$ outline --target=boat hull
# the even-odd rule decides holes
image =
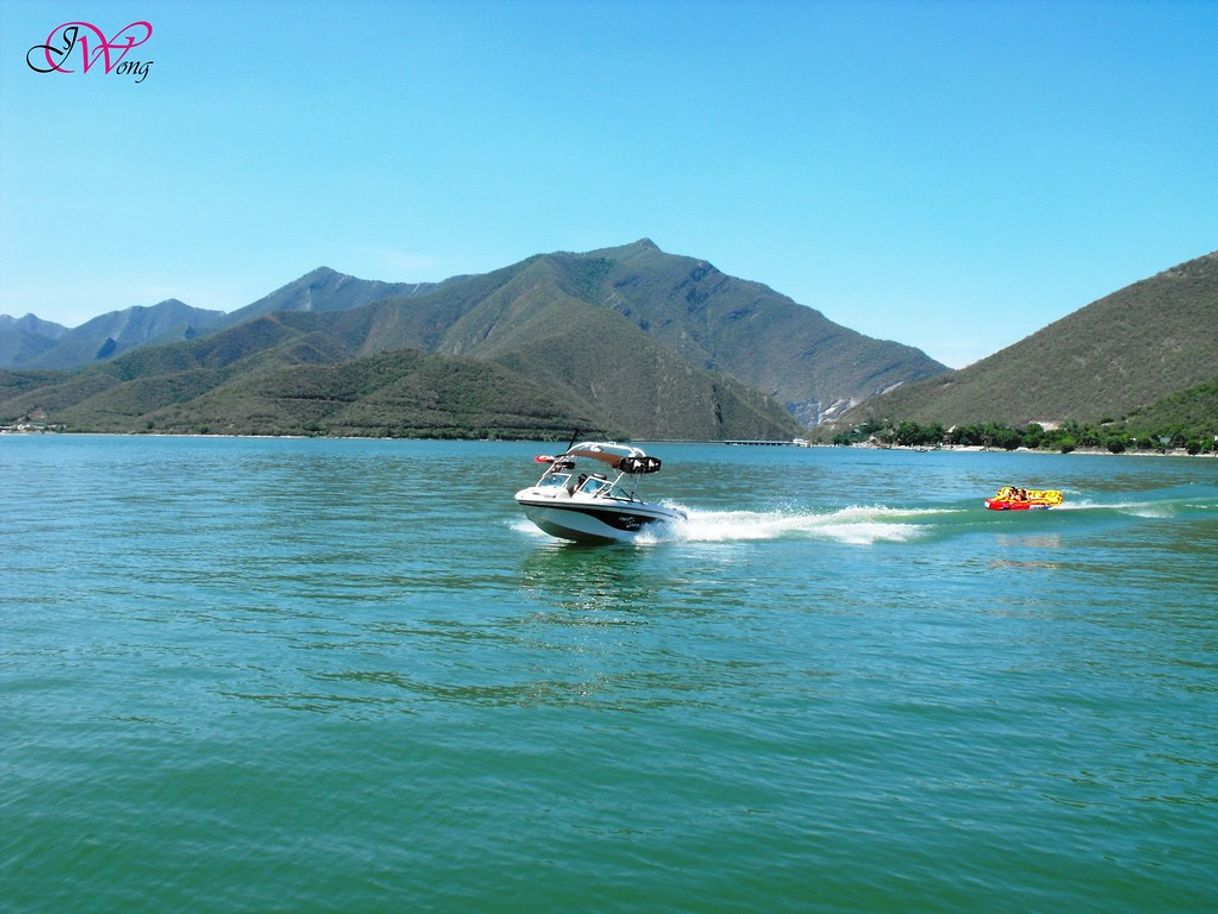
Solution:
[[[654,532],[659,525],[686,519],[684,512],[660,505],[637,502],[631,503],[601,500],[561,499],[542,497],[531,498],[522,494],[515,498],[529,520],[545,533],[558,538],[587,543],[629,542],[646,532]]]

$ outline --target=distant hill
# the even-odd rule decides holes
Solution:
[[[1218,251],[1184,263],[1129,286],[1092,303],[1011,346],[964,369],[899,389],[856,408],[844,417],[842,424],[859,423],[871,417],[949,424],[1000,422],[1012,425],[1069,418],[1085,421],[1118,418],[1186,389],[1212,381],[1218,373]]]
[[[23,317],[16,318],[0,314],[0,332],[12,330],[19,330],[53,340],[58,339],[66,332],[67,328],[54,322],[42,320],[31,314],[27,314]]]
[[[29,315],[10,327],[11,317],[0,323],[0,367],[27,369],[71,369],[109,359],[139,346],[169,342],[193,337],[216,324],[224,312],[193,308],[176,299],[170,299],[149,307],[138,306],[101,315],[71,330]]]
[[[14,367],[33,364],[50,349],[56,345],[56,339],[18,328],[0,329],[0,367]]]
[[[0,315],[0,367],[10,367],[33,363],[48,350],[54,347],[67,329],[59,324],[42,320],[30,313],[21,318],[14,318],[7,315]]]

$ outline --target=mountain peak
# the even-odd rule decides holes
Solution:
[[[344,275],[333,269],[325,265],[321,265],[301,276],[298,281],[315,281],[328,279],[334,277],[340,277]]]
[[[607,258],[623,260],[639,255],[664,252],[650,238],[644,237],[634,242],[624,245],[593,250],[577,255],[582,257],[597,258]]]

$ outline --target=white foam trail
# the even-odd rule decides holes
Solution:
[[[926,532],[926,525],[907,522],[906,518],[956,513],[956,509],[899,509],[882,506],[853,506],[823,513],[804,511],[757,512],[739,511],[702,511],[686,509],[689,516],[686,521],[672,523],[661,533],[655,535],[656,541],[713,542],[754,541],[800,536],[827,539],[850,544],[867,545],[879,542],[906,542]]]
[[[1163,518],[1172,516],[1174,512],[1170,506],[1144,501],[1133,501],[1102,503],[1087,499],[1066,501],[1053,509],[1056,511],[1065,510],[1065,511],[1110,510],[1145,518]]]

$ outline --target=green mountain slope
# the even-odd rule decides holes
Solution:
[[[9,421],[42,409],[50,422],[75,430],[114,431],[208,431],[233,433],[420,434],[553,437],[573,427],[625,436],[702,437],[791,437],[798,427],[781,408],[735,382],[692,368],[643,338],[641,348],[655,350],[643,359],[624,342],[595,346],[603,330],[594,323],[616,319],[585,304],[593,321],[584,331],[591,351],[609,357],[605,371],[563,374],[563,362],[552,362],[549,371],[531,370],[527,355],[498,363],[396,350],[357,358],[376,313],[359,309],[339,315],[290,311],[259,318],[210,337],[169,346],[143,348],[105,364],[67,374],[6,372],[0,375],[0,421]],[[412,378],[404,389],[416,391],[415,400],[385,386],[408,370]],[[384,376],[374,383],[368,379],[378,371]]]
[[[268,428],[283,434],[323,434],[352,436],[562,438],[575,426],[606,434],[621,434],[619,429],[603,426],[539,384],[496,364],[439,356],[413,350],[398,350],[338,364],[303,364],[241,374],[184,403],[171,405],[146,415],[157,430],[242,434],[265,433]]]
[[[1172,429],[1186,429],[1195,433],[1209,435],[1211,440],[1218,435],[1218,377],[1217,379],[1184,390],[1136,410],[1127,417],[1124,424],[1135,435]]]
[[[945,372],[946,368],[913,347],[869,338],[841,326],[761,284],[729,277],[704,261],[664,253],[647,239],[629,245],[579,254],[562,252],[536,256],[496,272],[453,280],[406,303],[394,300],[379,303],[367,345],[412,345],[430,350],[492,358],[530,346],[540,331],[553,338],[552,328],[573,328],[571,302],[583,302],[617,315],[654,343],[696,367],[728,375],[747,386],[774,396],[795,416],[811,425],[892,387]]]
[[[886,389],[947,370],[914,348],[865,337],[838,325],[759,284],[728,277],[702,261],[665,254],[647,240],[630,245],[583,254],[542,254],[492,273],[456,278],[408,299],[388,299],[372,305],[369,312],[336,314],[327,326],[349,339],[362,332],[361,352],[406,346],[481,358],[518,358],[527,351],[537,358],[531,369],[546,372],[560,361],[576,372],[595,372],[625,340],[629,349],[659,347],[683,362],[774,396],[795,415],[812,423]],[[602,329],[599,343],[590,347],[580,329],[591,322]],[[567,338],[580,349],[586,361],[566,357]],[[589,307],[621,319],[614,324],[593,316]],[[545,352],[537,341],[547,340]]]
[[[1187,388],[1212,380],[1218,363],[1218,251],[1176,266],[1100,299],[1011,346],[964,369],[897,390],[857,408],[843,418],[844,425],[875,417],[955,424],[995,421],[1013,425],[1068,418],[1089,421],[1121,416]]]
[[[316,317],[333,333],[366,354],[388,348],[413,347],[446,354],[492,359],[555,387],[564,388],[580,402],[631,430],[634,436],[715,439],[729,437],[795,437],[801,428],[778,403],[754,392],[734,378],[691,365],[615,311],[571,293],[561,263],[552,256],[537,256],[500,271],[448,282],[430,294],[407,300],[385,300],[366,309]]]
[[[815,425],[894,386],[941,374],[948,369],[912,346],[870,338],[830,321],[818,311],[799,304],[764,285],[726,275],[705,261],[664,253],[647,238],[630,245],[579,254],[551,254],[564,272],[572,291],[617,311],[663,344],[692,363],[729,374],[753,388],[774,394],[805,424]]]

